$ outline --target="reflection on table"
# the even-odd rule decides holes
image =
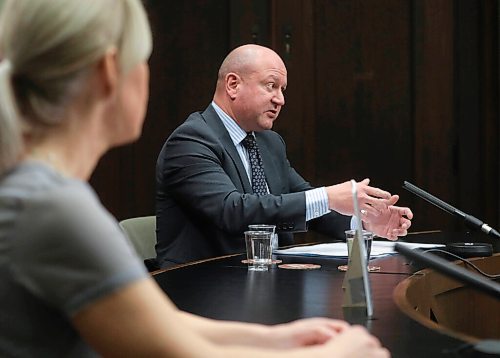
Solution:
[[[385,257],[371,262],[381,267],[380,272],[370,273],[370,277],[375,316],[369,320],[364,318],[352,320],[344,316],[342,309],[342,281],[345,275],[336,268],[346,264],[346,260],[316,257],[278,256],[285,263],[313,263],[322,265],[320,270],[291,270],[281,269],[274,265],[268,272],[250,272],[242,261],[245,257],[244,253],[205,261],[159,272],[153,276],[161,287],[180,309],[210,318],[272,324],[287,322],[299,318],[321,316],[349,320],[353,323],[365,325],[389,349],[394,357],[442,357],[444,353],[457,351],[467,342],[462,339],[445,334],[416,321],[400,310],[394,301],[393,294],[395,287],[422,267],[415,266],[399,255]],[[414,242],[439,243],[479,240],[483,242],[491,242],[481,236],[478,238],[438,233],[406,236],[405,240]],[[494,243],[496,253],[499,249],[498,243]]]

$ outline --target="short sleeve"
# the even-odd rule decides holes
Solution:
[[[22,214],[23,218],[18,221],[23,227],[16,227],[16,241],[13,245],[11,268],[15,280],[33,294],[50,305],[72,316],[86,305],[132,282],[149,276],[142,261],[136,256],[133,249],[114,218],[104,208],[92,190],[85,183],[74,183],[36,196],[27,202]]]

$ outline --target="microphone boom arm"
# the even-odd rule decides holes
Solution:
[[[473,216],[465,213],[452,206],[432,195],[412,184],[407,181],[404,181],[403,188],[434,205],[443,210],[451,214],[461,217],[465,221],[466,225],[475,229],[479,229],[487,234],[500,239],[500,233],[496,230],[492,228],[487,224]]]

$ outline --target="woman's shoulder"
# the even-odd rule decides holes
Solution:
[[[0,179],[0,199],[2,203],[2,210],[5,214],[8,211],[20,220],[28,214],[30,223],[36,221],[36,217],[44,216],[49,213],[62,219],[71,216],[78,216],[85,215],[85,212],[100,211],[105,211],[95,193],[88,183],[79,180],[66,177],[45,164],[37,162],[24,162],[15,167]]]

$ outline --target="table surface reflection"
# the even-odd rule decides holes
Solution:
[[[374,314],[371,319],[346,317],[341,307],[343,298],[342,283],[345,273],[338,270],[337,266],[346,264],[345,260],[318,257],[278,256],[285,263],[312,263],[321,265],[321,269],[311,270],[287,270],[274,266],[267,272],[258,272],[248,271],[246,264],[240,262],[245,258],[243,254],[215,259],[164,271],[153,275],[160,286],[180,309],[210,318],[269,324],[283,323],[299,318],[320,316],[346,320],[350,322],[364,325],[389,349],[394,357],[442,357],[457,351],[465,342],[430,329],[413,320],[400,311],[393,299],[393,291],[399,282],[421,268],[398,255],[372,260],[371,263],[381,267],[381,272],[369,273],[374,309]],[[409,235],[405,241],[433,243],[472,241],[491,242],[490,238],[463,236],[459,234],[428,233],[430,234]],[[494,243],[497,252],[499,243]]]

